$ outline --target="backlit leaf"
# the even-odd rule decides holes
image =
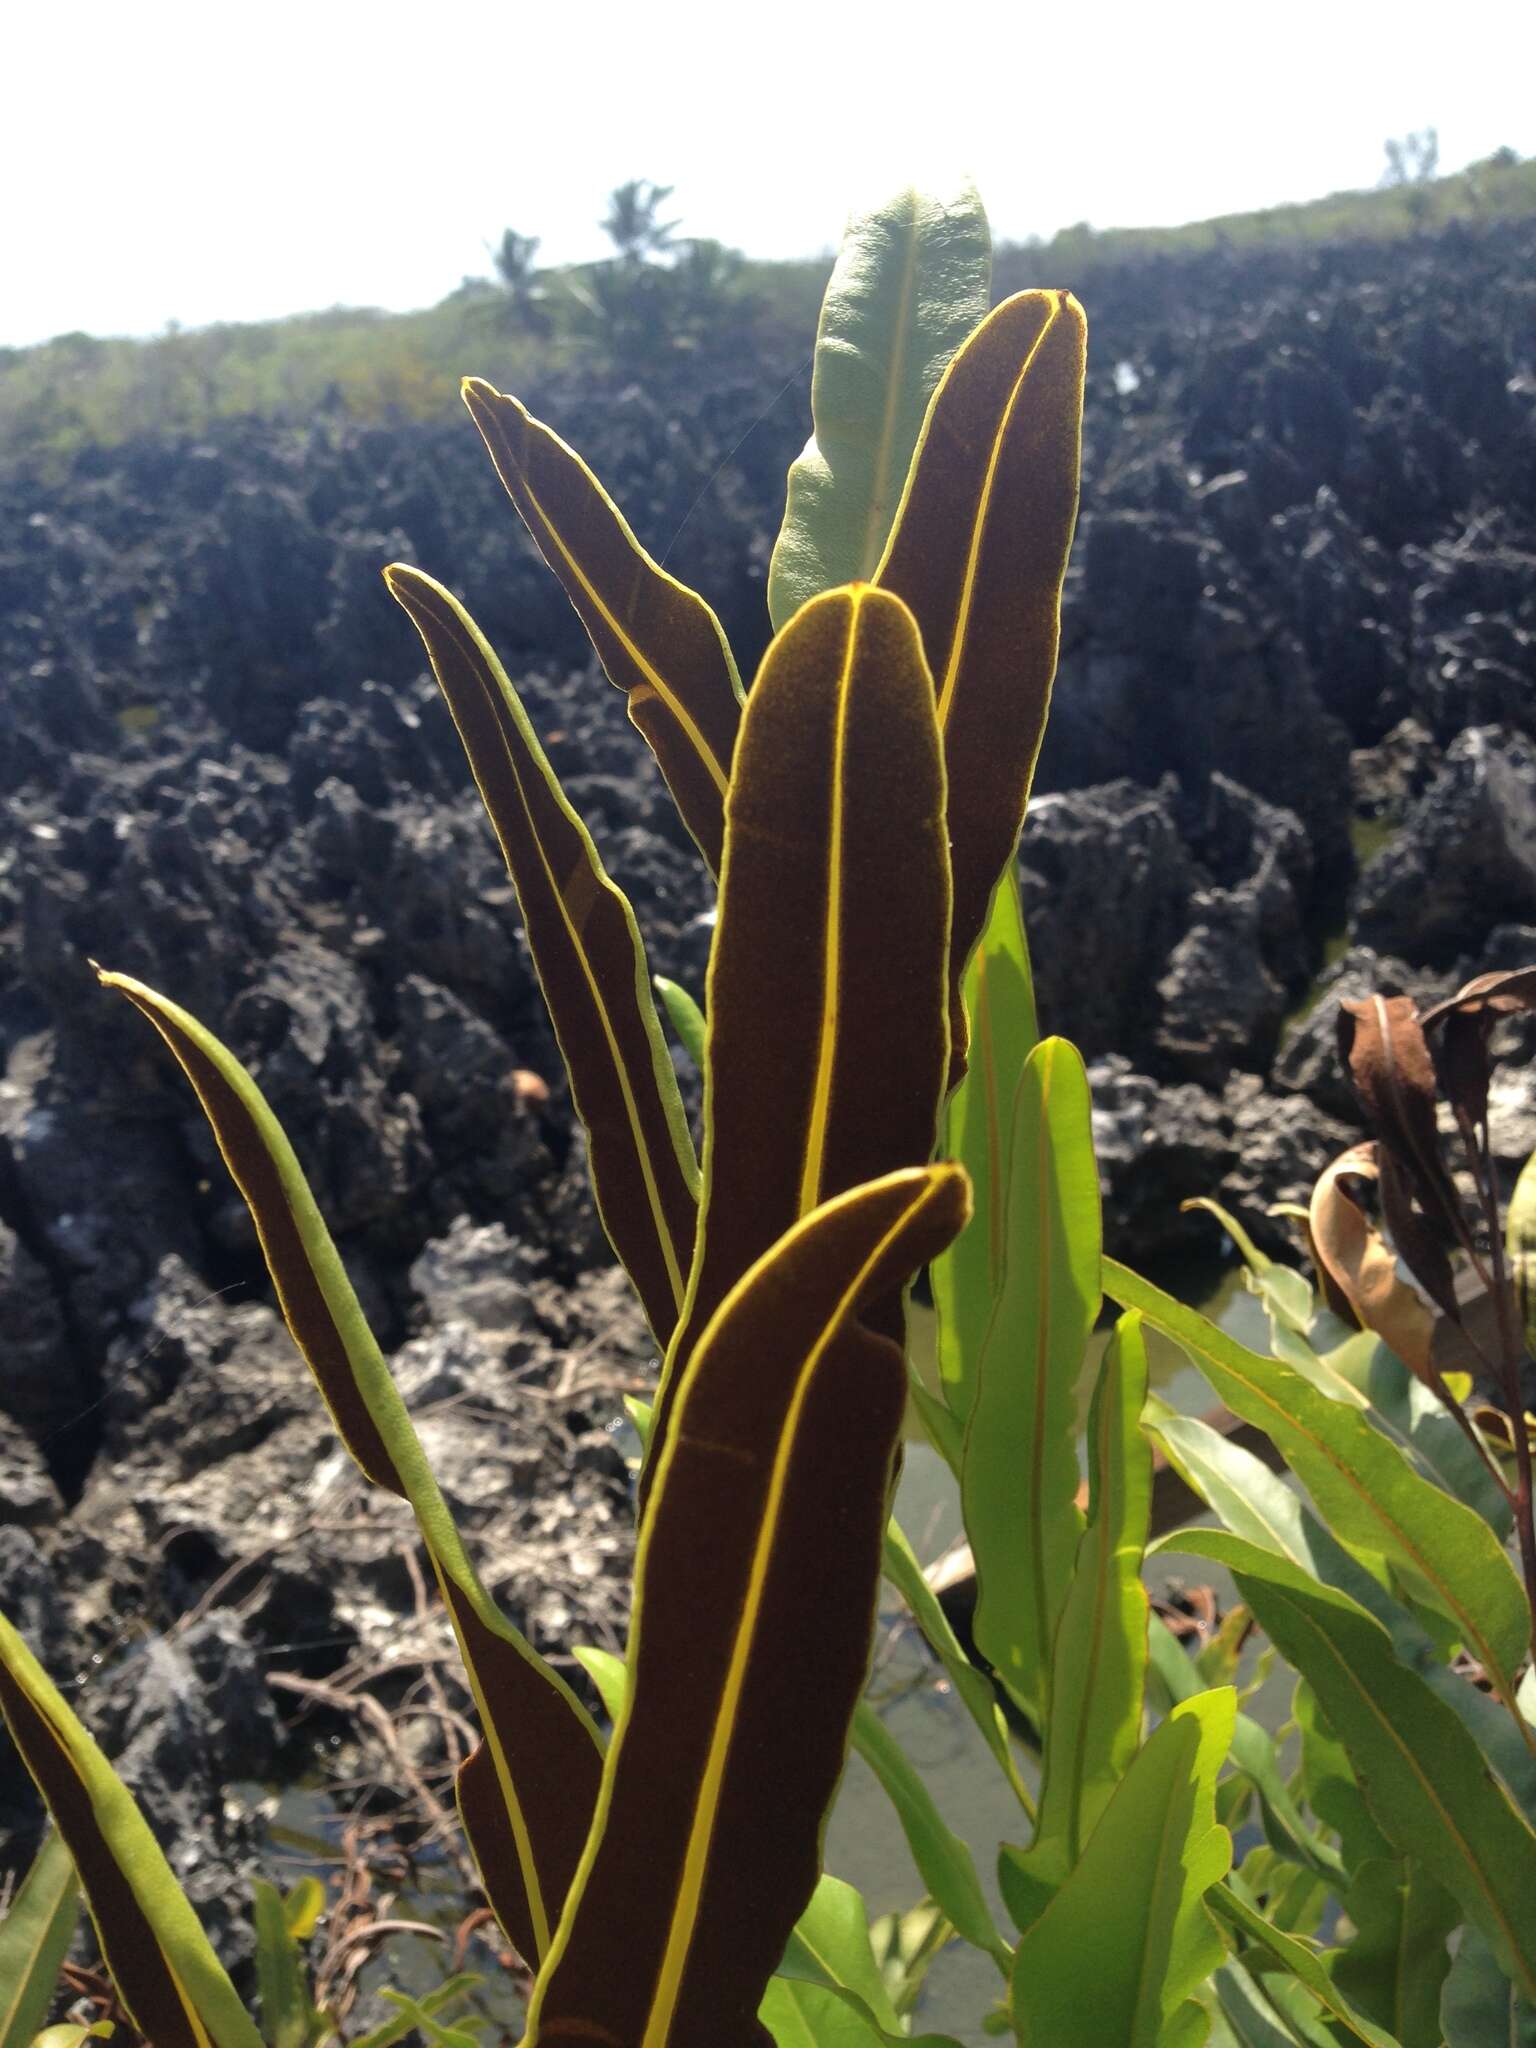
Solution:
[[[1113,1260],[1104,1261],[1106,1290],[1125,1307],[1141,1308],[1148,1322],[1185,1347],[1230,1409],[1267,1432],[1310,1493],[1331,1528],[1345,1542],[1389,1557],[1420,1596],[1454,1622],[1501,1692],[1512,1700],[1512,1676],[1524,1653],[1531,1622],[1523,1590],[1499,1541],[1482,1517],[1423,1478],[1360,1410],[1329,1398],[1292,1369],[1244,1348],[1201,1314],[1181,1305]]]
[[[932,1156],[948,1052],[944,968],[950,906],[942,770],[930,677],[910,615],[898,601],[864,586],[812,599],[770,646],[745,710],[727,808],[726,853],[708,978],[703,1202],[686,1306],[660,1385],[645,1483],[648,1492],[683,1372],[707,1320],[748,1267],[819,1201]],[[900,1337],[900,1300],[874,1306],[881,1329]]]
[[[872,1950],[866,1908],[860,1893],[851,1885],[828,1874],[823,1874],[791,1937],[780,1974],[831,1984],[855,1993],[877,2024],[893,2033],[899,2031],[899,2021]]]
[[[1536,1989],[1536,1921],[1529,1908],[1536,1891],[1536,1834],[1495,1780],[1463,1724],[1417,1675],[1396,1660],[1385,1631],[1348,1597],[1315,1584],[1279,1560],[1263,1557],[1251,1572],[1237,1573],[1238,1589],[1283,1655],[1304,1674],[1347,1751],[1373,1818],[1400,1854],[1416,1857],[1493,1941],[1503,1963],[1529,1995]]]
[[[62,1838],[80,1880],[108,1969],[139,2030],[158,2048],[263,2048],[259,2037],[154,1837],[124,1785],[11,1625],[0,1615],[0,1712]]]
[[[473,377],[463,387],[466,402],[507,491],[541,552],[565,588],[611,681],[627,694],[630,718],[650,744],[682,816],[713,871],[719,872],[725,794],[740,715],[741,685],[721,624],[704,600],[661,568],[640,545],[625,520],[582,459],[517,400]]]
[[[504,1616],[482,1587],[290,1143],[254,1082],[225,1046],[181,1008],[129,977],[101,973],[102,982],[123,992],[154,1024],[192,1082],[236,1185],[250,1209],[287,1326],[311,1371],[344,1443],[370,1480],[411,1503],[456,1633],[486,1738],[459,1772],[460,1811],[491,1902],[511,1939],[530,1961],[543,1953],[582,1846],[596,1797],[601,1764],[596,1730],[570,1689]]]
[[[1055,1640],[1037,1828],[1029,1853],[1014,1860],[1010,1908],[1022,1925],[1035,1919],[1075,1865],[1101,1814],[1139,1747],[1148,1649],[1149,1601],[1140,1577],[1150,1509],[1152,1458],[1139,1424],[1147,1387],[1146,1349],[1139,1316],[1123,1316],[1102,1363],[1087,1430],[1091,1502]]]
[[[608,877],[589,833],[568,803],[500,663],[464,609],[441,585],[398,563],[385,572],[386,584],[419,631],[462,740],[517,891],[530,950],[570,1079],[573,1101],[588,1133],[589,1159],[597,1208],[615,1251],[633,1279],[657,1341],[665,1346],[680,1313],[697,1217],[697,1167],[675,1076],[651,998],[642,941],[630,902]]]
[[[961,1495],[977,1573],[976,1642],[983,1655],[1026,1708],[1037,1711],[1049,1692],[1051,1652],[1084,1522],[1078,1505],[1077,1382],[1100,1302],[1100,1199],[1086,1073],[1074,1047],[1054,1037],[1039,1044],[1026,1062],[1012,1105],[1012,1171],[1005,1228],[1010,1246],[1016,1247],[982,1355],[966,1440]]]
[[[1179,2048],[1204,2038],[1203,2015],[1188,2003],[1224,1953],[1205,1898],[1231,1865],[1231,1839],[1215,1821],[1214,1786],[1227,1749],[1236,1705],[1230,1687],[1183,1701],[1159,1726],[1129,1767],[1076,1867],[1018,1946],[1010,2002],[1021,2048]]]
[[[906,1381],[900,1350],[866,1326],[861,1314],[951,1239],[968,1212],[964,1174],[949,1166],[897,1172],[814,1209],[732,1289],[703,1336],[683,1387],[640,1538],[626,1703],[608,1749],[598,1813],[583,1865],[531,2001],[526,2041],[619,2040],[635,2048],[745,2048],[768,2038],[755,2015],[769,1979],[817,1883],[820,1839],[867,1669],[890,1478],[902,1420]]]
[[[1196,1197],[1181,1203],[1181,1212],[1201,1210],[1211,1214],[1229,1236],[1243,1260],[1245,1285],[1264,1302],[1272,1321],[1279,1324],[1282,1331],[1306,1339],[1317,1309],[1312,1291],[1301,1271],[1284,1265],[1260,1250],[1240,1223],[1226,1208],[1209,1197]]]
[[[1214,1887],[1209,1898],[1214,1911],[1263,1956],[1274,1961],[1310,1994],[1338,2025],[1344,2039],[1366,2043],[1368,2048],[1400,2048],[1397,2040],[1374,2023],[1373,2017],[1358,2009],[1331,1976],[1324,1961],[1310,1945],[1279,1929],[1244,1898],[1238,1878]],[[1412,2048],[1404,2039],[1401,2048]]]
[[[312,2003],[298,1940],[288,1925],[282,1897],[269,1880],[253,1879],[253,1910],[259,2007],[267,2048],[305,2048],[318,2017]]]
[[[991,262],[988,223],[974,186],[968,183],[942,197],[907,189],[849,222],[824,299],[812,368],[812,438],[789,472],[786,514],[771,560],[768,587],[769,612],[776,631],[784,627],[803,603],[836,585],[870,579],[885,547],[932,392],[949,360],[988,310]]]
[[[1441,2019],[1445,2048],[1536,2048],[1536,2003],[1523,1998],[1500,1966],[1491,1946],[1476,1928],[1466,1929],[1442,1993]]]
[[[966,1167],[974,1190],[973,1220],[929,1274],[938,1321],[938,1365],[946,1400],[962,1426],[968,1420],[981,1353],[994,1306],[1002,1291],[1010,1247],[1005,1232],[1006,1200],[1011,1174],[1013,1124],[1010,1110],[1019,1075],[1038,1038],[1033,985],[1016,871],[1010,863],[995,891],[986,928],[965,972],[963,998],[970,1039],[969,1069],[946,1106],[943,1151]]]
[[[991,1683],[967,1657],[901,1526],[893,1519],[888,1523],[881,1567],[887,1580],[902,1595],[930,1649],[939,1659],[998,1764],[1017,1792],[1023,1793],[1010,1747],[1006,1725]]]
[[[698,1072],[702,1074],[704,1068],[706,1031],[703,1013],[688,991],[672,980],[660,975],[653,977],[653,984],[660,997],[676,1036]]]
[[[1022,824],[1049,704],[1059,641],[1061,591],[1077,512],[1086,328],[1082,310],[1068,292],[1040,291],[1017,294],[991,312],[952,360],[930,404],[893,531],[874,580],[911,606],[935,681],[950,796],[949,825],[955,881],[950,984],[957,1013],[963,970],[985,925],[995,886],[1012,856]],[[963,1068],[965,1047],[955,1043],[954,1078]]]
[[[1378,2022],[1405,2048],[1441,2048],[1440,2009],[1441,1993],[1451,1960],[1445,1944],[1461,1922],[1461,1908],[1412,1858],[1395,1861],[1368,1860],[1358,1871],[1342,1903],[1356,1931],[1346,1946],[1330,1958],[1334,1982],[1359,2010]]]
[[[778,1977],[768,1984],[759,2015],[775,2048],[962,2048],[951,2036],[926,2033],[916,2037],[878,2027],[860,2002],[844,1988]]]
[[[1006,1971],[1008,1953],[986,1903],[968,1846],[948,1828],[920,1774],[915,1770],[872,1707],[861,1701],[853,1719],[852,1746],[874,1773],[896,1811],[923,1885],[965,1941],[992,1954]]]
[[[0,1924],[0,2048],[28,2048],[47,2016],[64,1959],[76,1929],[80,1911],[79,1888],[68,1848],[59,1832],[49,1831]]]

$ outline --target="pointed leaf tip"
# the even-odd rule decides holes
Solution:
[[[473,378],[464,385],[464,398],[505,489],[546,562],[566,591],[611,682],[625,692],[631,721],[648,741],[680,813],[712,871],[719,872],[724,803],[741,710],[741,683],[720,621],[703,599],[652,559],[589,467],[576,452],[514,397]]]
[[[677,1085],[655,1010],[640,932],[630,901],[610,878],[590,835],[560,786],[506,672],[472,618],[449,590],[421,572],[396,567],[390,587],[419,633],[460,735],[516,889],[528,943],[571,1080],[573,1100],[588,1134],[590,1167],[600,1215],[618,1256],[631,1275],[658,1341],[665,1345],[676,1323],[693,1246],[697,1201],[697,1167]]]
[[[865,1312],[944,1248],[966,1219],[969,1186],[961,1168],[937,1166],[897,1171],[827,1202],[793,1225],[732,1289],[705,1331],[682,1387],[638,1551],[628,1697],[608,1751],[596,1824],[575,1889],[530,2005],[528,2038],[764,2048],[749,2019],[817,1882],[819,1834],[845,1760],[849,1728],[867,1673],[889,1486],[906,1397],[902,1352],[867,1326]],[[804,1686],[805,1658],[815,1654],[816,1685]]]

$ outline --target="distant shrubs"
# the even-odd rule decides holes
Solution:
[[[815,319],[829,261],[761,264],[713,240],[680,237],[665,213],[671,187],[633,179],[615,189],[602,224],[616,252],[606,261],[563,269],[538,266],[539,238],[508,227],[490,254],[495,277],[467,278],[436,307],[404,315],[347,307],[260,324],[225,325],[137,340],[68,334],[30,349],[0,349],[0,462],[57,463],[92,445],[112,445],[142,434],[196,434],[216,420],[247,416],[301,420],[327,410],[374,421],[452,417],[454,385],[464,360],[480,360],[504,383],[535,389],[543,377],[575,364],[665,386],[669,363],[693,380],[705,358],[748,372],[756,362],[781,382]],[[1106,265],[1153,255],[1369,238],[1390,239],[1461,219],[1481,221],[1536,214],[1536,166],[1506,147],[1450,178],[1406,177],[1425,162],[1421,136],[1400,144],[1405,180],[1312,202],[1165,229],[1094,229],[1086,221],[997,256],[999,285],[1049,281],[1077,286]]]

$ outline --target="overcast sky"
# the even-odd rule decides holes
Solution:
[[[1454,6],[1360,0],[1035,6],[1024,0],[946,0],[918,11],[893,0],[766,0],[762,5],[474,0],[398,7],[393,0],[150,0],[14,1],[6,9],[0,143],[0,343],[22,344],[73,329],[115,334],[266,317],[343,303],[403,309],[431,304],[488,263],[486,247],[507,224],[543,237],[542,259],[558,263],[604,252],[596,223],[612,186],[635,175],[673,184],[683,227],[765,256],[810,255],[834,245],[849,205],[899,183],[976,175],[1000,239],[1063,226],[1172,223],[1376,182],[1386,137],[1436,124],[1447,170],[1506,144],[1536,154],[1536,0],[1461,0]]]

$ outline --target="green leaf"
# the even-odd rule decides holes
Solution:
[[[1326,1883],[1336,1884],[1344,1872],[1339,1854],[1308,1824],[1281,1773],[1276,1741],[1264,1727],[1247,1715],[1238,1715],[1233,1737],[1232,1760],[1235,1769],[1246,1778],[1258,1796],[1267,1841],[1280,1853]]]
[[[653,985],[660,997],[679,1042],[700,1074],[704,1072],[706,1027],[703,1013],[690,994],[679,984],[663,976],[653,976]]]
[[[251,1212],[285,1320],[346,1446],[368,1479],[411,1503],[455,1630],[485,1739],[458,1773],[457,1801],[490,1902],[520,1953],[532,1959],[543,1953],[590,1827],[602,1766],[596,1728],[567,1685],[502,1614],[478,1577],[289,1140],[249,1074],[217,1039],[180,1007],[128,977],[101,973],[103,984],[120,989],[154,1023],[193,1084],[232,1176]]]
[[[1123,1778],[1075,1869],[1019,1944],[1010,1994],[1015,2030],[1023,2048],[1179,2048],[1204,2037],[1204,2014],[1189,2002],[1222,1957],[1222,1945],[1206,1904],[1206,1894],[1226,1873],[1231,1859],[1231,1839],[1214,1819],[1215,1781],[1228,1747],[1235,1711],[1234,1692],[1225,1688],[1183,1701],[1158,1727]]]
[[[313,1934],[325,1905],[325,1890],[320,1880],[312,1874],[300,1878],[284,1897],[283,1904],[284,1921],[290,1933],[300,1940],[308,1940]]]
[[[884,1913],[869,1925],[870,1942],[894,2006],[903,2018],[912,2012],[920,2000],[929,1969],[954,1936],[952,1924],[932,1900],[926,1898],[906,1910]],[[1008,2030],[1005,2014],[1002,2025]]]
[[[1123,1306],[1140,1308],[1149,1322],[1189,1350],[1228,1408],[1267,1432],[1343,1542],[1389,1557],[1418,1595],[1453,1621],[1505,1700],[1513,1704],[1513,1674],[1529,1644],[1530,1616],[1523,1589],[1498,1539],[1483,1518],[1424,1479],[1360,1411],[1328,1398],[1298,1373],[1243,1347],[1212,1323],[1111,1260],[1105,1260],[1105,1287]]]
[[[317,2016],[310,1997],[305,1969],[296,1937],[289,1926],[282,1897],[271,1883],[259,1877],[253,1880],[257,1980],[262,2026],[267,2048],[307,2048]]]
[[[992,1955],[1006,1976],[1010,1955],[987,1906],[968,1846],[948,1828],[924,1782],[869,1704],[861,1700],[852,1723],[852,1747],[868,1764],[894,1806],[923,1884],[963,1939]]]
[[[879,2028],[859,1999],[844,1988],[775,1976],[768,1984],[758,2014],[778,2048],[961,2048],[954,2038],[930,2033],[915,2037]]]
[[[1526,1812],[1536,1817],[1536,1762],[1506,1709],[1446,1669],[1419,1618],[1386,1590],[1360,1560],[1337,1543],[1297,1494],[1253,1455],[1194,1418],[1176,1416],[1159,1403],[1152,1433],[1186,1481],[1220,1516],[1237,1538],[1286,1558],[1318,1580],[1350,1596],[1388,1631],[1395,1653],[1463,1720]],[[1222,1531],[1195,1529],[1174,1533],[1153,1546],[1153,1554],[1173,1550],[1239,1566],[1244,1552],[1233,1549]],[[1314,1809],[1331,1825],[1347,1833],[1349,1818],[1358,1816],[1375,1840],[1355,1854],[1346,1849],[1346,1863],[1386,1851],[1362,1810],[1340,1792],[1346,1810],[1324,1814],[1313,1797]],[[1236,1757],[1241,1766],[1244,1743],[1239,1740]]]
[[[31,2048],[84,2048],[84,2044],[90,2039],[110,2039],[116,2030],[111,2022],[103,2019],[89,2025],[65,2023],[50,2027],[37,2034],[31,2043]]]
[[[1219,2016],[1241,2048],[1333,2048],[1329,2037],[1312,2031],[1300,2032],[1274,2004],[1267,1989],[1241,1964],[1226,1964],[1214,1974],[1213,1982],[1219,2003]]]
[[[1446,1667],[1416,1614],[1386,1593],[1347,1553],[1342,1567],[1317,1574],[1319,1583],[1345,1594],[1386,1632],[1398,1662],[1416,1674],[1428,1689],[1459,1718],[1501,1778],[1512,1799],[1531,1817],[1536,1817],[1536,1772],[1532,1756],[1509,1713],[1497,1702]],[[1235,1572],[1257,1567],[1268,1549],[1223,1530],[1199,1528],[1186,1531],[1177,1544],[1181,1552],[1210,1558]],[[1300,1585],[1307,1567],[1284,1561]],[[1156,1555],[1173,1544],[1153,1547]],[[1279,1553],[1267,1551],[1280,1564]]]
[[[929,1274],[938,1324],[938,1371],[948,1405],[962,1427],[968,1421],[987,1330],[1004,1284],[1010,1247],[1006,1232],[1007,1192],[1010,1184],[1013,1134],[1011,1107],[1018,1078],[1038,1038],[1033,986],[1016,869],[1010,864],[994,894],[987,924],[964,977],[963,998],[970,1040],[969,1069],[947,1104],[942,1151],[968,1169],[975,1204],[972,1222]]]
[[[845,1761],[848,1732],[867,1674],[890,1480],[906,1399],[902,1352],[868,1326],[867,1312],[949,1242],[969,1213],[965,1177],[957,1167],[935,1166],[892,1174],[817,1207],[730,1290],[691,1361],[639,1536],[627,1696],[608,1748],[594,1828],[562,1921],[534,1988],[527,2025],[528,2048],[542,2039],[733,2041],[757,2003],[817,1882],[821,1831]]]
[[[941,1397],[929,1391],[918,1367],[909,1355],[907,1361],[909,1401],[928,1441],[943,1459],[958,1485],[963,1468],[963,1428]],[[911,1307],[908,1303],[909,1329],[912,1321]]]
[[[386,586],[416,627],[453,717],[516,890],[529,948],[570,1080],[573,1102],[586,1129],[593,1189],[604,1230],[635,1285],[658,1343],[666,1345],[680,1313],[697,1223],[699,1173],[677,1083],[649,988],[643,943],[631,904],[607,874],[591,835],[567,800],[502,665],[476,624],[452,593],[419,571],[398,563],[385,570]]]
[[[1250,1290],[1264,1302],[1274,1320],[1295,1335],[1305,1340],[1317,1310],[1312,1289],[1301,1272],[1285,1266],[1260,1250],[1230,1211],[1208,1197],[1195,1197],[1181,1204],[1181,1210],[1204,1210],[1214,1217],[1234,1243],[1244,1263],[1244,1279]]]
[[[1473,1740],[1452,1710],[1394,1656],[1386,1631],[1347,1596],[1316,1584],[1285,1562],[1255,1551],[1251,1569],[1236,1572],[1238,1589],[1282,1654],[1307,1678],[1347,1753],[1374,1820],[1400,1854],[1416,1857],[1492,1940],[1505,1966],[1529,1994],[1536,1986],[1536,1922],[1529,1909],[1536,1892],[1536,1834],[1488,1770]]]
[[[540,551],[566,590],[611,681],[627,695],[630,718],[651,746],[686,826],[714,872],[719,873],[724,805],[742,704],[739,678],[721,624],[704,600],[656,564],[583,460],[514,398],[473,377],[462,386],[465,400],[507,491]]]
[[[79,1916],[79,1887],[69,1852],[61,1835],[51,1830],[45,1838],[0,1926],[0,2048],[28,2048],[47,2013]]]
[[[1523,1165],[1510,1199],[1506,1217],[1506,1239],[1511,1282],[1520,1308],[1528,1351],[1536,1352],[1536,1152]]]
[[[653,1403],[632,1395],[624,1395],[623,1402],[626,1414],[636,1432],[640,1445],[640,1454],[642,1459],[648,1454],[654,1413]]]
[[[1323,1582],[1338,1586],[1384,1620],[1392,1602],[1368,1570],[1329,1533],[1297,1492],[1250,1451],[1196,1417],[1179,1415],[1158,1401],[1148,1430],[1179,1474],[1234,1535],[1291,1561]],[[1168,1551],[1199,1554],[1211,1531],[1183,1529],[1171,1532],[1153,1545],[1153,1554]]]
[[[940,1661],[999,1766],[1026,1806],[1004,1719],[991,1684],[966,1655],[903,1530],[893,1517],[888,1523],[883,1552],[882,1569],[885,1577],[904,1599],[928,1645]]]
[[[1521,1996],[1502,1969],[1490,1945],[1476,1928],[1466,1930],[1442,1992],[1441,2019],[1445,2048],[1536,2048],[1536,2005]]]
[[[416,2011],[431,2017],[443,2012],[483,1981],[480,1975],[472,1973],[455,1973],[416,2002]],[[406,2037],[417,2023],[411,2011],[405,2010],[369,2033],[352,2041],[348,2048],[391,2048]]]
[[[1090,1507],[1056,1637],[1036,1835],[1027,1856],[1010,1857],[1012,1882],[1008,1903],[1020,1928],[1032,1923],[1070,1872],[1140,1744],[1148,1648],[1149,1602],[1140,1574],[1150,1512],[1152,1458],[1139,1424],[1147,1387],[1147,1355],[1139,1316],[1122,1316],[1101,1367],[1089,1420]]]
[[[397,2007],[410,2024],[435,2048],[480,2048],[478,2037],[481,2023],[456,2027],[442,2025],[434,2016],[427,2003],[393,1989],[386,1989],[380,1995],[387,2002]]]
[[[1503,1543],[1513,1531],[1512,1508],[1485,1465],[1436,1394],[1413,1374],[1389,1346],[1368,1332],[1359,1332],[1326,1354],[1326,1363],[1334,1377],[1346,1379],[1362,1393],[1379,1425],[1400,1444],[1409,1449],[1423,1471],[1447,1492],[1480,1511]]]
[[[1445,1944],[1462,1920],[1457,1901],[1412,1859],[1366,1861],[1359,1869],[1342,1903],[1357,1931],[1346,1947],[1330,1958],[1335,1983],[1360,2011],[1377,2021],[1405,2048],[1441,2048],[1440,2011],[1441,1993],[1451,1960]]]
[[[1391,1847],[1370,1816],[1347,1753],[1305,1679],[1298,1677],[1293,1695],[1292,1716],[1301,1737],[1300,1790],[1319,1821],[1339,1835],[1342,1861],[1350,1873],[1369,1861],[1391,1857]]]
[[[983,1353],[965,1443],[961,1501],[977,1572],[976,1644],[998,1675],[1037,1721],[1050,1684],[1051,1653],[1084,1522],[1078,1505],[1077,1384],[1100,1302],[1100,1199],[1086,1074],[1076,1049],[1060,1038],[1047,1038],[1030,1053],[1012,1105],[1013,1152],[1006,1231],[1022,1253],[1012,1260]]]
[[[779,1974],[839,1987],[856,1994],[878,2026],[895,2034],[901,2025],[872,1950],[865,1902],[854,1886],[824,1873],[792,1933]]]
[[[611,1723],[616,1723],[622,1710],[627,1690],[627,1670],[625,1660],[614,1653],[592,1646],[574,1646],[573,1655],[592,1679]]]
[[[51,1813],[81,1882],[108,1969],[137,2027],[159,2048],[263,2048],[258,2035],[152,1833],[123,1783],[8,1621],[0,1615],[0,1708],[18,1750]]]
[[[1340,2026],[1346,2038],[1366,2043],[1368,2048],[1400,2048],[1397,2042],[1374,2023],[1373,2017],[1357,2009],[1329,1973],[1324,1960],[1311,1946],[1280,1930],[1244,1897],[1237,1881],[1214,1886],[1210,1896],[1213,1910],[1250,1944],[1256,1946],[1299,1983]]]
[[[990,239],[984,208],[969,181],[949,196],[926,195],[909,188],[849,222],[824,300],[812,368],[812,437],[790,471],[785,519],[773,552],[768,583],[768,608],[775,630],[781,630],[803,603],[835,585],[871,578],[885,548],[932,391],[956,350],[986,314],[990,292]]]

